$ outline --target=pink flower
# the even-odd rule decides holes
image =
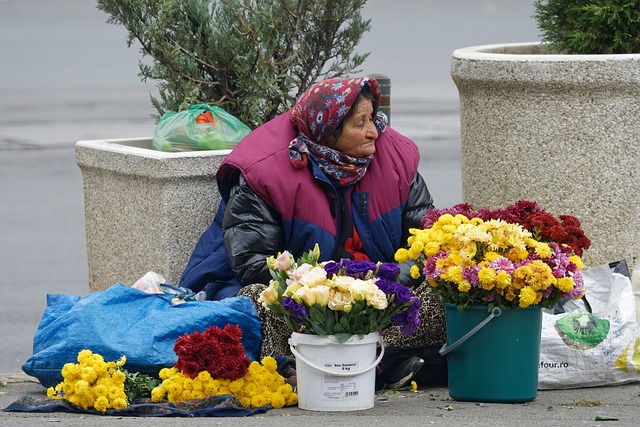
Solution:
[[[293,257],[288,251],[284,251],[283,253],[279,255],[275,262],[274,269],[286,270],[293,266],[294,262],[294,258]]]
[[[508,259],[504,257],[501,257],[496,259],[490,263],[490,267],[497,271],[504,271],[510,274],[514,274],[513,273],[515,269],[513,263]]]

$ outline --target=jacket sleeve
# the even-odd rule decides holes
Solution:
[[[406,241],[409,236],[409,228],[419,228],[426,210],[435,208],[434,207],[433,199],[422,176],[417,172],[413,179],[411,184],[408,198],[404,208],[402,221],[403,227],[403,242],[406,243]]]
[[[225,246],[234,275],[239,279],[242,286],[254,283],[260,283],[267,284],[271,278],[266,262],[267,258],[285,250],[282,222],[280,215],[258,196],[253,192],[242,176],[238,174],[238,183],[232,187],[226,210],[222,224]]]
[[[419,228],[424,214],[426,210],[434,208],[433,199],[422,176],[417,172],[412,181],[409,195],[403,213],[402,224],[403,228],[402,247],[406,246],[410,228]],[[404,285],[414,287],[419,285],[422,282],[411,278],[409,270],[413,262],[409,261],[399,265],[401,272],[398,280]]]

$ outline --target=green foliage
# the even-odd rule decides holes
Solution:
[[[594,1],[580,0],[535,0],[535,12],[534,17],[537,23],[538,29],[542,31],[542,42],[547,43],[552,52],[572,54],[621,54],[640,53],[640,0],[598,0]]]
[[[158,113],[157,120],[167,111],[178,111],[200,103],[220,106],[251,127],[256,127],[292,107],[297,96],[315,82],[327,78],[343,76],[358,72],[367,55],[353,53],[363,34],[370,29],[370,20],[363,20],[360,11],[367,0],[97,0],[97,7],[111,16],[107,22],[122,25],[128,30],[128,47],[136,41],[140,44],[143,58],[150,57],[151,61],[140,61],[140,76],[143,81],[150,79],[158,81],[159,97],[151,100]]]
[[[120,369],[125,373],[126,378],[124,383],[125,391],[129,403],[133,402],[133,400],[140,398],[151,398],[151,391],[162,383],[160,379],[144,374],[136,372],[132,373],[124,369]]]

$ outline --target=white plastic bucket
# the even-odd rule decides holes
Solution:
[[[354,335],[343,343],[339,343],[334,336],[322,336],[293,333],[289,341],[291,350],[296,359],[298,406],[301,409],[319,411],[346,411],[370,409],[374,406],[376,367],[384,355],[384,348],[380,334],[376,332],[364,336]],[[376,351],[378,342],[381,348],[380,354],[376,358]]]

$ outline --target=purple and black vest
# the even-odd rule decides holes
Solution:
[[[286,248],[296,257],[311,249],[318,243],[321,251],[321,260],[331,259],[337,244],[339,226],[335,210],[336,190],[318,166],[310,160],[310,167],[296,170],[289,160],[289,144],[296,136],[288,111],[256,129],[241,141],[222,163],[217,174],[219,188],[224,199],[228,200],[230,190],[227,178],[236,170],[240,171],[253,191],[282,216]],[[392,261],[395,251],[406,242],[402,242],[402,212],[408,197],[412,180],[417,172],[419,160],[419,151],[415,143],[387,126],[386,132],[380,135],[376,143],[376,153],[363,178],[348,190],[347,197],[351,204],[354,225],[362,241],[364,250],[372,261]]]

